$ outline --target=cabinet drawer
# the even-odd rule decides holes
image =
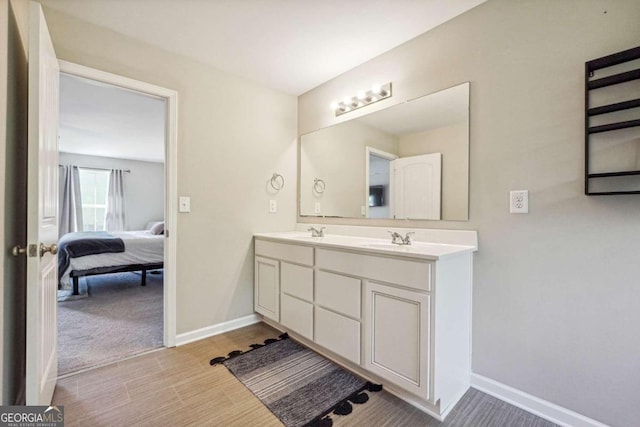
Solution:
[[[313,340],[313,305],[290,296],[283,294],[281,296],[280,319],[280,323],[286,327],[310,340]]]
[[[323,346],[337,354],[357,364],[360,364],[360,322],[358,322],[327,310],[317,307],[315,321],[316,326],[315,335],[316,337],[315,342]]]
[[[361,312],[361,280],[353,278],[322,271],[316,272],[316,302],[321,305],[335,311],[354,318],[359,319]]]
[[[304,267],[284,262],[282,262],[280,266],[281,291],[309,302],[313,302],[313,269],[309,267]]]
[[[347,252],[329,250],[318,248],[316,254],[316,263],[319,268],[385,282],[397,284],[425,291],[431,291],[431,286],[432,263],[427,261],[416,261],[394,258],[358,254]]]
[[[280,243],[256,239],[255,242],[255,254],[257,255],[269,257],[304,265],[311,266],[313,265],[313,248],[305,246]]]

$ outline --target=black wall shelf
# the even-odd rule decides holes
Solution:
[[[592,154],[590,150],[590,143],[594,143],[590,136],[606,132],[613,132],[619,130],[640,127],[640,88],[632,99],[595,107],[590,107],[591,91],[598,89],[605,91],[614,86],[620,84],[640,80],[640,70],[635,63],[634,69],[598,78],[595,75],[597,71],[640,59],[640,46],[590,61],[585,63],[585,195],[607,195],[640,194],[640,178],[637,183],[638,190],[630,190],[606,187],[607,191],[602,190],[602,185],[598,185],[599,190],[589,189],[594,187],[592,180],[599,180],[608,178],[640,176],[640,170],[625,170],[591,173],[590,168],[592,161]],[[632,113],[623,121],[591,126],[589,121],[591,117],[634,109],[638,109],[638,114]],[[638,139],[640,142],[640,131]]]

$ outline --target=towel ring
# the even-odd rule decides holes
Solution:
[[[318,194],[323,194],[325,190],[326,186],[325,181],[321,179],[315,177],[314,181],[313,190]]]
[[[273,189],[277,191],[281,190],[284,187],[285,183],[284,177],[280,174],[276,173],[274,173],[270,181],[270,184]]]

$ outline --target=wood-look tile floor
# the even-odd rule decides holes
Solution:
[[[248,349],[250,344],[280,335],[278,331],[261,323],[179,347],[161,350],[58,380],[52,404],[65,406],[65,426],[282,426],[279,420],[223,366],[209,366],[209,359],[240,349]],[[457,426],[506,426],[549,427],[553,424],[478,391],[471,389],[450,413],[445,423],[441,423],[386,392],[370,393],[370,401],[363,405],[354,405],[354,412],[347,416],[331,415],[335,426]]]

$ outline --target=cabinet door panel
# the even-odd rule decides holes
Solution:
[[[313,302],[313,269],[309,267],[304,267],[291,264],[285,262],[281,262],[281,290],[285,293],[299,298],[309,302]]]
[[[279,275],[279,262],[274,260],[259,257],[255,257],[255,273],[254,296],[254,307],[255,311],[272,320],[279,321],[280,282]]]
[[[355,363],[360,365],[360,323],[356,321],[324,309],[316,307],[316,343],[321,345]]]
[[[313,305],[290,296],[283,294],[282,296],[281,323],[286,327],[310,340],[313,340]]]
[[[365,367],[380,376],[425,399],[429,399],[430,360],[429,353],[430,331],[429,327],[430,301],[429,295],[400,289],[369,282],[366,286],[366,311],[365,315],[366,327]]]

